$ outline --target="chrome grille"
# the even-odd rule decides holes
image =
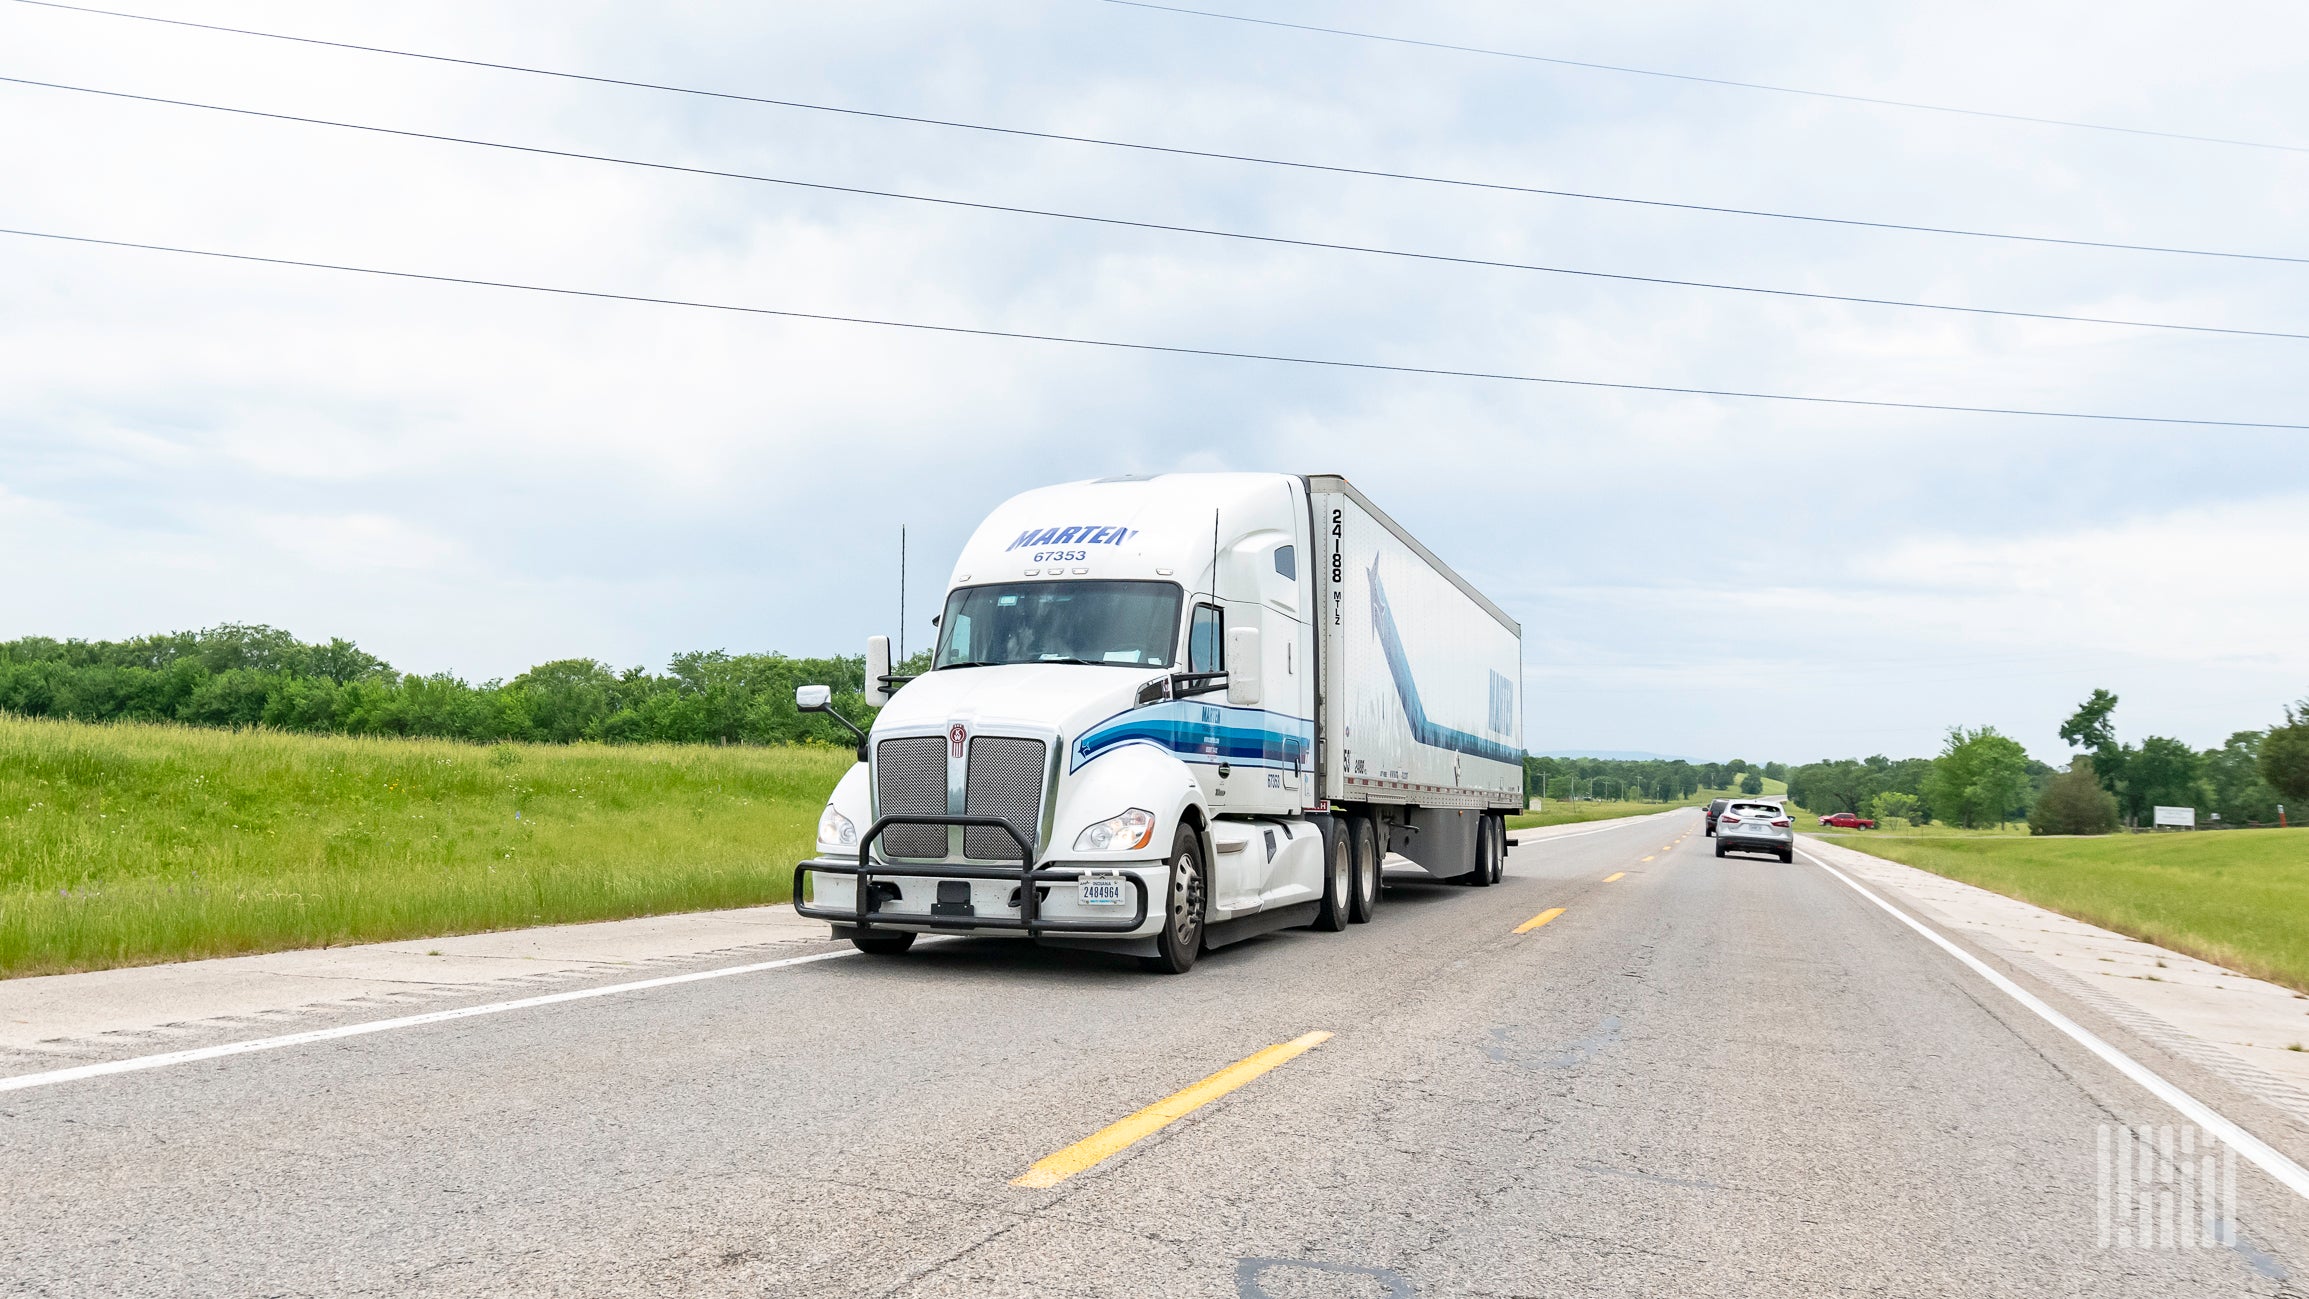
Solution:
[[[966,809],[969,814],[1001,817],[1017,827],[1031,846],[1038,840],[1045,777],[1046,744],[1038,740],[998,737],[982,737],[971,740],[966,775]],[[968,827],[964,835],[965,856],[980,859],[1016,860],[1017,844],[1001,829],[992,827]]]
[[[885,739],[876,746],[874,769],[880,814],[944,815],[948,812],[946,739],[936,736]],[[904,825],[888,827],[879,840],[886,856],[902,858],[945,858],[948,854],[948,828],[943,825]]]

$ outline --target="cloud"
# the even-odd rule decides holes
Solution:
[[[916,644],[951,554],[985,510],[1020,489],[1118,470],[1216,467],[1346,473],[1526,623],[1533,745],[1695,753],[1916,748],[1954,719],[2038,734],[2079,680],[2108,678],[2194,735],[2259,721],[2301,676],[2298,436],[1851,411],[1327,371],[889,331],[0,240],[0,634],[108,635],[257,617],[311,636],[351,635],[404,668],[502,675],[573,653],[650,664],[699,645],[827,653],[895,629],[897,529],[909,529]],[[545,159],[7,87],[0,108],[37,127],[0,137],[7,224],[449,274],[929,322],[1605,380],[2078,409],[2285,417],[2309,396],[2299,345],[1939,316],[1245,245]],[[328,14],[283,0],[223,0],[205,20],[880,110],[1525,184],[1896,220],[2294,253],[2309,198],[2291,158],[1645,81],[1076,4],[746,7],[417,3]],[[2295,280],[2257,265],[2020,247],[1403,184],[568,83],[0,5],[0,36],[26,76],[432,131],[1114,216],[1691,278],[2213,323],[2298,327]],[[1540,7],[1473,0],[1418,13],[1358,5],[1320,19],[1616,62],[2209,132],[2284,137],[2309,111],[2292,59],[2309,19],[2116,4],[2085,25],[1977,2],[1923,9],[1698,6]],[[1761,714],[1739,692],[1762,679],[1787,702]]]

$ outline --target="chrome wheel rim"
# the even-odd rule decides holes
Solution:
[[[1181,855],[1173,870],[1170,892],[1171,930],[1179,945],[1185,947],[1199,937],[1202,920],[1202,881],[1193,856],[1191,852]]]
[[[1343,904],[1349,895],[1352,866],[1352,852],[1350,846],[1342,836],[1335,845],[1333,856],[1332,883],[1333,897]]]

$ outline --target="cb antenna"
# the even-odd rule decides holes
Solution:
[[[898,639],[898,664],[903,665],[905,657],[907,570],[906,528],[902,524],[900,551]],[[894,670],[903,671],[902,665]]]

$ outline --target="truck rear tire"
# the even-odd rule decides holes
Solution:
[[[1174,843],[1162,913],[1164,921],[1156,939],[1157,955],[1142,958],[1143,965],[1153,972],[1181,975],[1191,969],[1200,951],[1205,927],[1207,892],[1197,849],[1199,839],[1192,826],[1181,826]]]
[[[1488,816],[1482,816],[1479,821],[1474,852],[1474,867],[1464,882],[1475,887],[1488,887],[1496,881],[1495,864],[1493,858],[1492,823]]]
[[[1505,817],[1490,817],[1491,838],[1490,881],[1494,886],[1504,881],[1504,867],[1507,854]]]
[[[1349,821],[1354,867],[1349,919],[1355,923],[1368,923],[1373,917],[1383,894],[1383,872],[1376,828],[1368,817],[1352,817]]]
[[[892,956],[904,953],[910,949],[918,935],[911,931],[868,931],[852,933],[851,941],[859,952],[871,955]]]
[[[1332,817],[1326,824],[1323,832],[1325,859],[1324,890],[1313,928],[1326,932],[1343,931],[1350,922],[1355,856],[1347,817]]]

